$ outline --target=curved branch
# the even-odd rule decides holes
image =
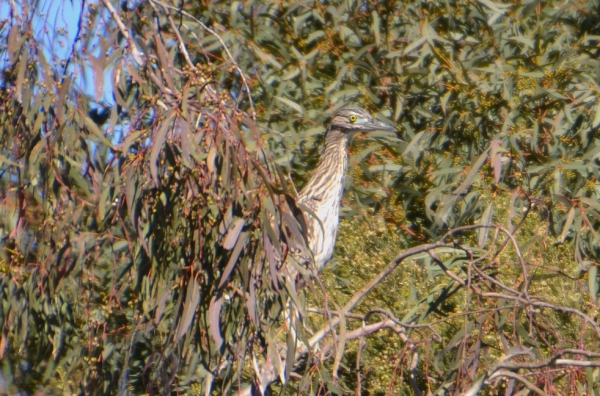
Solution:
[[[522,369],[533,370],[548,367],[600,367],[600,360],[587,360],[561,359],[560,357],[568,354],[573,355],[580,355],[588,357],[600,357],[600,353],[577,349],[565,349],[557,352],[550,358],[545,360],[530,362],[512,362],[505,360],[498,362],[490,369],[485,372],[464,395],[474,396],[480,391],[485,383],[495,378],[506,376],[517,380],[524,384],[528,389],[542,395],[546,395],[543,391],[530,382],[515,372]]]
[[[396,324],[393,320],[387,318],[379,322],[362,327],[346,333],[346,340],[352,340],[366,336],[387,328],[399,333],[404,331],[403,327]],[[279,376],[275,367],[271,364],[265,364],[260,367],[256,363],[255,372],[257,373],[259,385],[262,390],[266,389],[268,385],[276,380]],[[300,344],[297,349],[294,360],[296,362],[300,361],[308,354],[309,350],[305,344]],[[250,385],[241,389],[237,394],[240,396],[249,396],[253,395],[254,386]],[[286,367],[286,358],[287,346],[282,346],[280,353],[281,356],[282,366]],[[320,351],[321,355],[325,356],[330,349],[336,344],[332,342],[323,346]]]
[[[514,379],[520,382],[528,389],[542,396],[548,396],[543,390],[539,388],[522,376],[516,373],[506,370],[500,370],[491,376],[490,375],[489,380],[501,377],[506,377]]]

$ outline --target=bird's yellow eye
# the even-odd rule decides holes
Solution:
[[[355,115],[353,114],[349,116],[349,120],[353,123],[357,121],[358,117]]]

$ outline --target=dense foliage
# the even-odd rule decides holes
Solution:
[[[11,1],[0,21],[0,253],[0,355],[3,391],[93,394],[213,394],[262,392],[269,387],[283,394],[428,394],[516,393],[524,389],[537,394],[598,393],[600,388],[600,326],[597,320],[600,248],[600,139],[600,7],[592,1],[533,1],[504,4],[492,1],[330,1],[164,2],[156,0],[83,2],[70,24],[56,1],[59,18],[49,17],[42,4]],[[294,198],[315,165],[330,112],[349,104],[360,105],[399,129],[399,136],[375,132],[354,141],[336,254],[319,278],[312,279],[309,268],[300,268],[306,279],[298,284],[280,271],[290,248],[306,249],[304,225]]]

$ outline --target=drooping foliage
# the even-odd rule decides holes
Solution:
[[[105,0],[82,4],[77,22],[68,23],[59,1],[56,23],[40,5],[12,2],[0,21],[0,60],[3,66],[0,101],[0,357],[6,392],[44,390],[51,393],[161,393],[220,394],[277,387],[285,394],[363,393],[378,394],[403,392],[453,394],[484,389],[510,394],[525,389],[541,394],[594,393],[600,385],[597,310],[600,203],[598,145],[600,118],[600,8],[593,1],[500,3],[491,1],[314,1],[180,2]],[[340,237],[334,260],[319,279],[291,280],[280,271],[290,248],[305,249],[301,210],[295,203],[295,191],[310,177],[330,112],[348,104],[359,105],[399,128],[399,136],[375,132],[353,143]],[[67,50],[58,56],[57,42]]]

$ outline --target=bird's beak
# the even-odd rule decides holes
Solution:
[[[383,122],[374,119],[368,126],[370,127],[371,131],[387,131],[396,133],[398,131],[395,127]]]

